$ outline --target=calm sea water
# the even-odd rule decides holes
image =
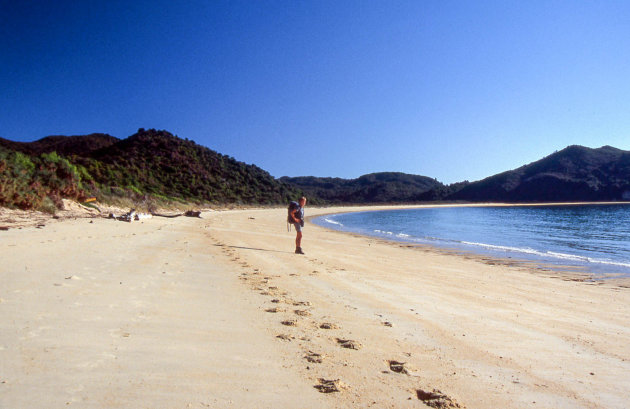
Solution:
[[[400,241],[427,244],[501,257],[521,259],[562,266],[573,266],[590,273],[599,274],[612,274],[630,277],[630,205],[607,205],[545,206],[503,207],[472,207],[434,208],[364,212],[329,215],[316,218],[313,222],[326,227]]]

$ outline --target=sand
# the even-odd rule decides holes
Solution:
[[[286,209],[262,209],[204,212],[202,218],[157,218],[130,223],[104,219],[49,220],[43,228],[27,227],[0,232],[0,408],[364,408],[464,407],[471,408],[628,408],[630,404],[630,290],[623,281],[591,282],[578,275],[562,274],[521,264],[334,232],[308,223],[304,232],[304,256],[293,254],[294,233],[286,232]],[[354,209],[306,209],[309,215]]]

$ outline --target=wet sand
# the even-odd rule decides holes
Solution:
[[[293,254],[294,233],[286,231],[286,209],[205,212],[203,218],[151,219],[130,224],[101,218],[54,221],[39,229],[32,227],[0,232],[0,408],[28,407],[275,408],[281,407],[380,408],[434,407],[503,408],[626,408],[630,403],[627,391],[630,386],[630,291],[623,282],[590,282],[518,264],[508,264],[473,255],[461,256],[430,248],[395,243],[331,231],[308,223],[304,233],[305,256]],[[309,215],[356,209],[306,209]]]

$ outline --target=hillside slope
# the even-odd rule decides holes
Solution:
[[[457,192],[448,196],[448,200],[462,200],[474,202],[487,201],[524,202],[608,201],[630,200],[630,152],[607,146],[596,149],[573,145],[537,161],[514,170],[501,173],[467,185]]]
[[[304,177],[283,177],[279,179],[296,186],[305,191],[308,195],[321,198],[332,203],[380,203],[403,202],[412,202],[424,200],[423,195],[430,191],[443,189],[444,185],[434,179],[428,177],[395,172],[383,172],[364,175],[355,179]]]
[[[33,142],[16,142],[0,138],[0,146],[9,150],[13,150],[32,155],[39,155],[43,153],[55,152],[60,155],[67,156],[75,155],[82,156],[87,156],[92,152],[110,146],[119,141],[119,139],[108,134],[96,133],[86,135],[64,136],[58,135],[52,136],[48,136]]]
[[[267,172],[254,165],[249,165],[163,131],[141,129],[136,133],[123,141],[105,134],[94,134],[79,136],[52,136],[28,143],[0,140],[0,206],[17,207],[25,209],[38,209],[52,212],[61,205],[63,197],[78,200],[94,195],[103,201],[125,198],[136,202],[169,201],[230,204],[282,204],[301,195],[301,191],[274,178]]]
[[[112,145],[93,152],[86,158],[76,158],[83,165],[99,184],[110,184],[115,181],[117,186],[130,186],[146,193],[219,203],[236,203],[261,204],[284,203],[289,199],[300,194],[291,187],[278,181],[267,172],[256,166],[243,163],[190,141],[179,138],[165,131],[143,130]]]

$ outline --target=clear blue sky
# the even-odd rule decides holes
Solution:
[[[51,134],[76,135],[101,131],[125,139],[141,127],[163,129],[248,163],[254,163],[278,177],[308,175],[352,178],[375,171],[398,171],[429,176],[446,183],[478,179],[526,164],[574,143],[595,148],[607,144],[630,151],[630,1],[441,1],[338,1],[166,1],[12,1],[0,0],[0,137],[28,142]]]

